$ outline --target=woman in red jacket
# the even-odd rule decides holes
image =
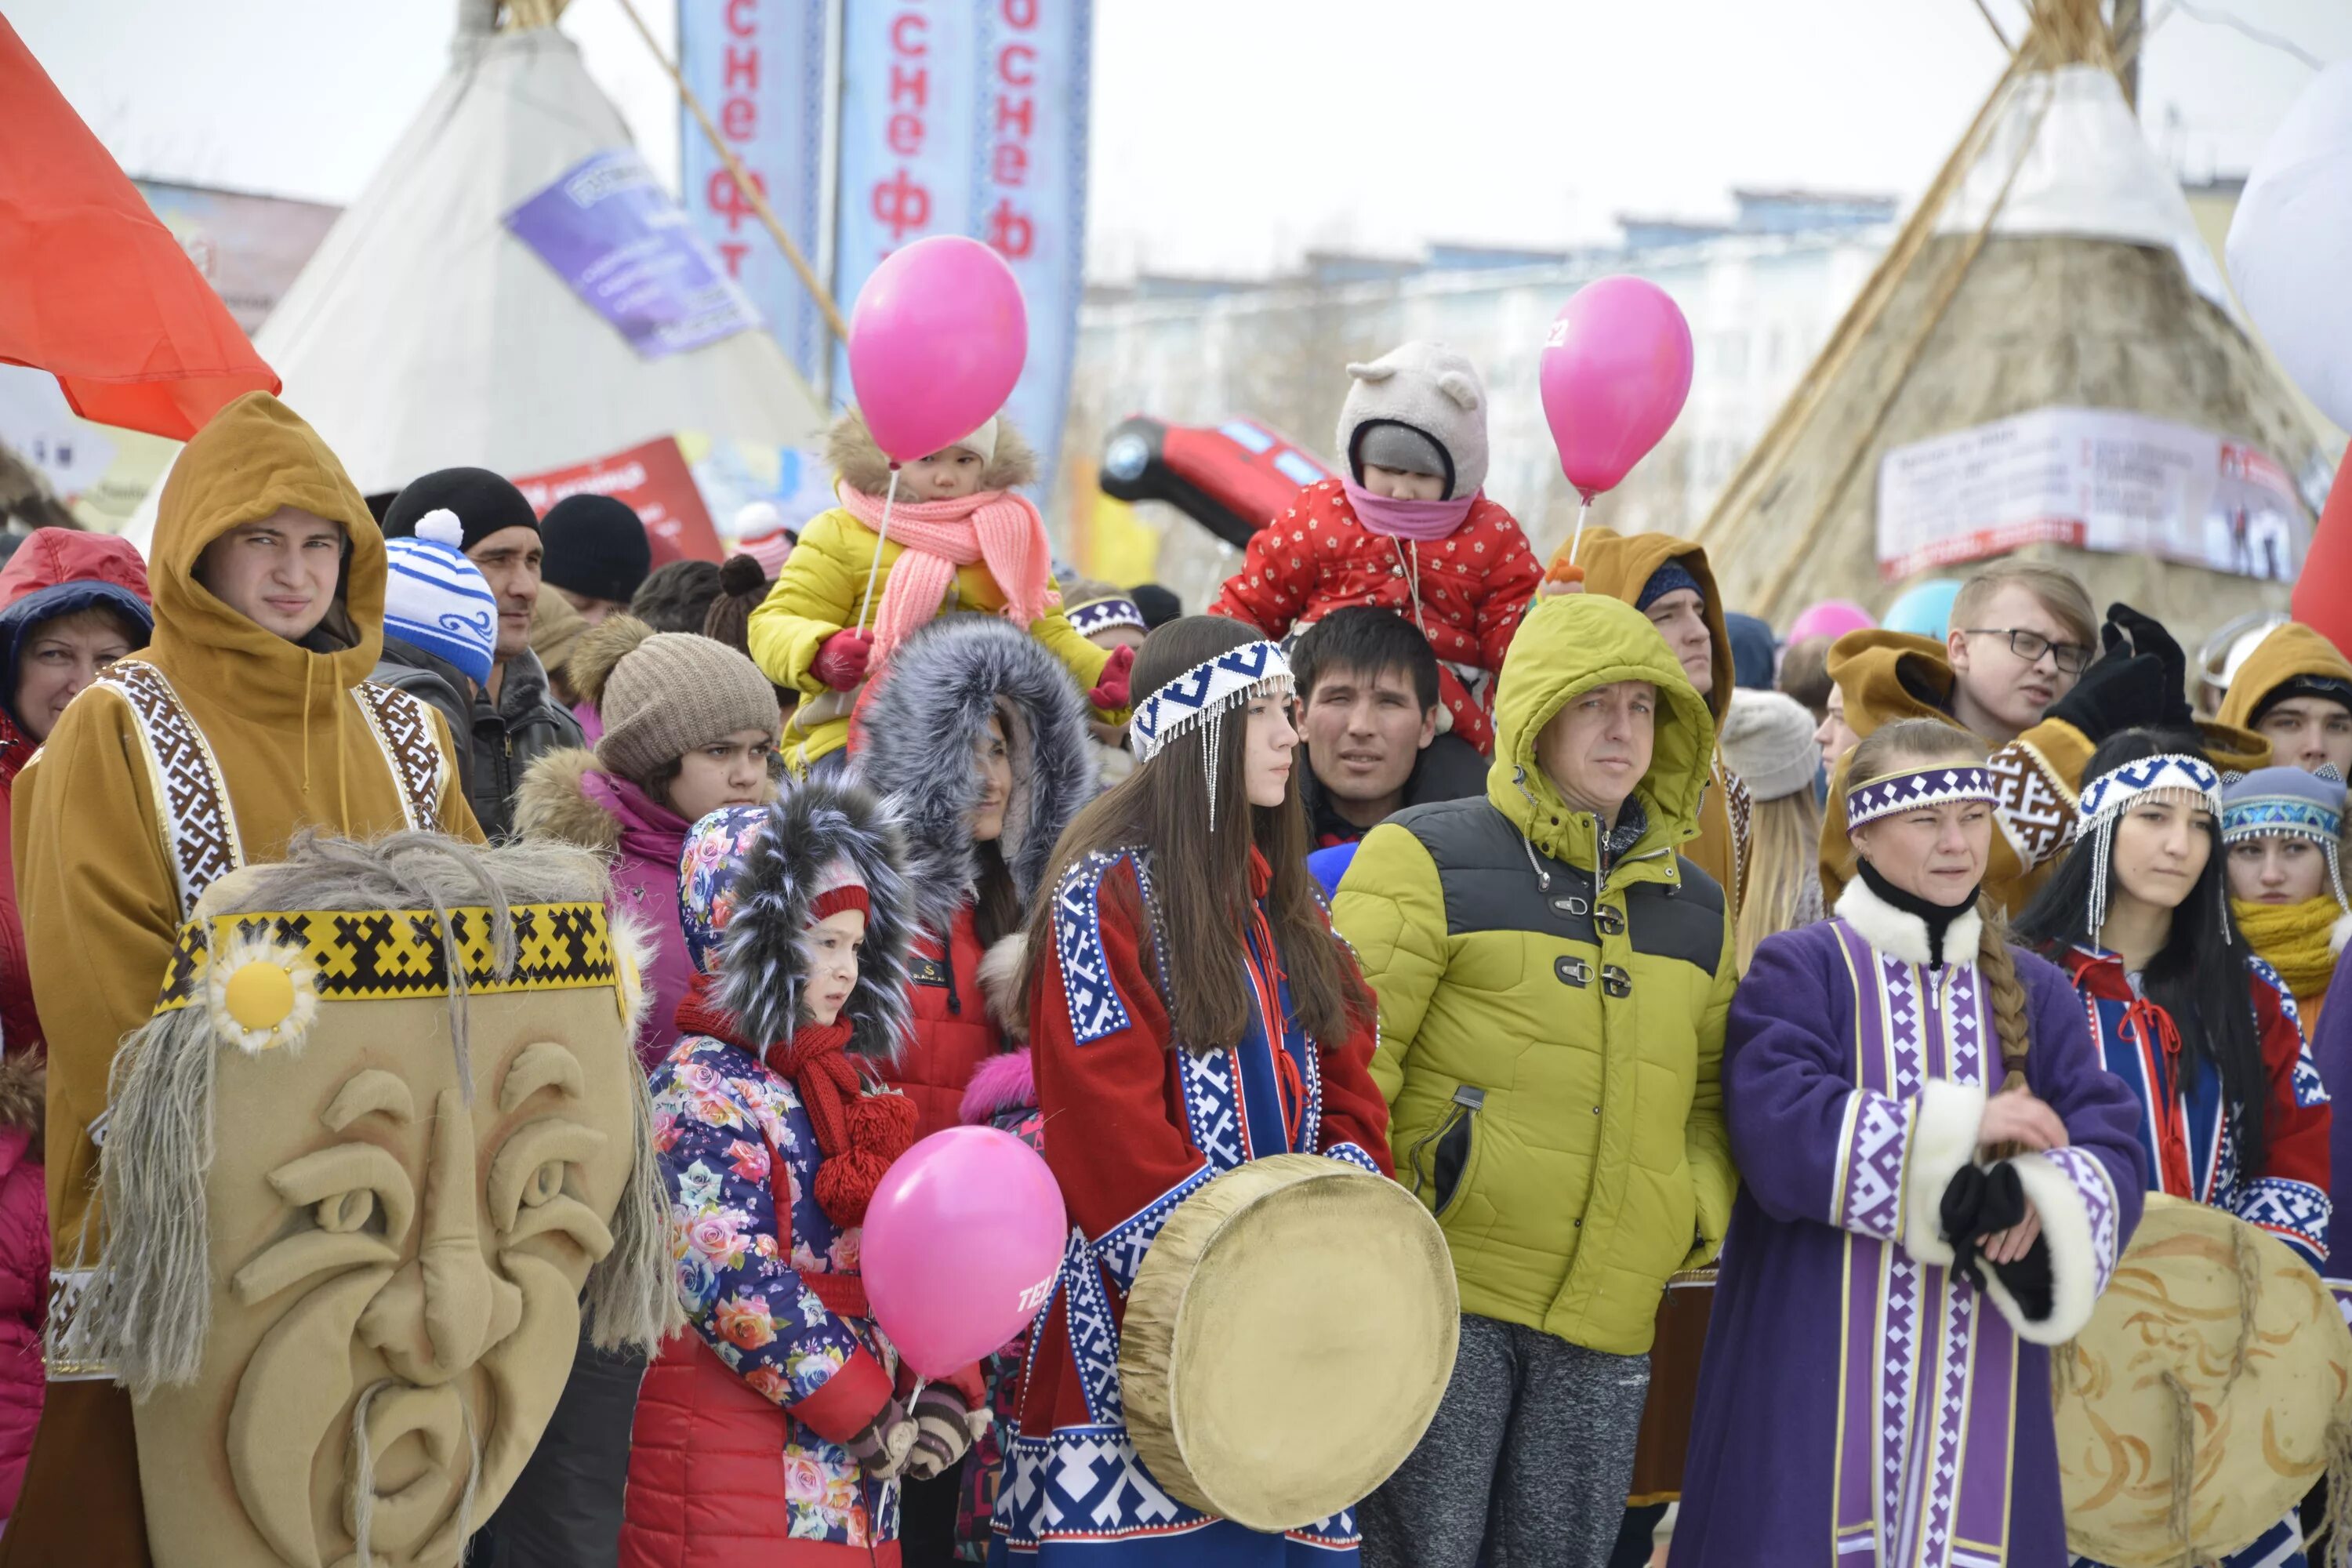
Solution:
[[[1190,1194],[1245,1161],[1278,1152],[1318,1154],[1390,1175],[1386,1106],[1368,1070],[1374,1046],[1373,1002],[1348,951],[1330,931],[1305,865],[1307,829],[1295,773],[1289,667],[1278,647],[1230,619],[1180,619],[1150,634],[1134,665],[1136,773],[1080,815],[1063,837],[1054,893],[1032,913],[1028,998],[1046,1159],[1064,1192],[1075,1231],[1033,1345],[996,1511],[991,1563],[1183,1563],[1202,1568],[1348,1568],[1358,1553],[1350,1513],[1284,1533],[1265,1533],[1176,1504],[1154,1483],[1126,1436],[1116,1360],[1126,1292],[1169,1214]]]
[[[886,1076],[918,1106],[919,1138],[958,1124],[961,1101],[976,1068],[1008,1046],[1003,1006],[989,1005],[1019,987],[1025,921],[1062,831],[1097,791],[1084,700],[1057,661],[1034,640],[995,616],[963,615],[933,620],[906,640],[861,711],[851,751],[855,778],[890,804],[904,822],[919,935],[913,960],[913,1033]]]
[[[9,1054],[40,1050],[43,1041],[34,1005],[14,888],[9,805],[14,781],[73,698],[115,659],[146,646],[153,624],[144,565],[134,546],[117,537],[46,527],[29,535],[0,573],[0,1043]]]
[[[919,1138],[957,1125],[967,1088],[985,1064],[991,1081],[1027,1080],[1027,1055],[1015,1005],[1024,963],[1022,929],[1062,830],[1097,791],[1086,701],[1055,656],[1019,627],[993,616],[950,615],[925,625],[900,646],[861,710],[850,748],[854,777],[889,803],[904,820],[919,938],[911,961],[913,1031],[883,1076],[916,1103]],[[951,1562],[956,1545],[960,1471],[907,1487],[901,1542],[908,1568]]]

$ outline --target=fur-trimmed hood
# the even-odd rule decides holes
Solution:
[[[978,855],[966,819],[981,792],[972,750],[992,713],[1005,715],[1013,781],[1000,846],[1023,909],[1035,896],[1065,826],[1097,793],[1096,763],[1087,726],[1087,707],[1067,671],[1038,641],[998,616],[966,614],[940,617],[918,630],[893,652],[885,676],[866,700],[851,763],[858,782],[891,801],[904,821],[919,922],[932,934],[944,933],[975,889]]]
[[[910,1028],[908,958],[915,940],[903,837],[895,815],[862,787],[814,781],[791,785],[772,806],[722,808],[695,826],[681,860],[680,921],[697,970],[716,976],[710,999],[736,1018],[746,1040],[763,1046],[790,1038],[803,1020],[801,992],[810,967],[803,941],[821,875],[837,859],[848,859],[866,888],[869,903],[858,981],[843,1012],[854,1026],[850,1050],[886,1063],[895,1058]]]
[[[853,409],[838,416],[827,433],[825,458],[838,482],[877,498],[888,490],[890,460],[876,444],[861,414]],[[1038,455],[1004,415],[998,415],[995,455],[982,475],[981,490],[1004,490],[1035,483],[1041,475]]]
[[[584,749],[564,748],[543,754],[528,767],[517,791],[514,821],[516,831],[522,838],[560,840],[610,856],[619,849],[622,826],[610,813],[589,799],[583,790],[587,773],[599,770],[595,754]]]

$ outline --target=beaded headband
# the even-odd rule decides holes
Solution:
[[[2104,924],[2112,878],[2112,854],[2115,825],[2129,808],[2150,798],[2205,805],[2218,822],[2222,811],[2220,773],[2201,758],[2178,753],[2162,753],[2121,765],[2088,782],[2081,792],[2078,843],[2087,837],[2093,858],[2090,894],[2088,935],[2095,942]]]
[[[1846,797],[1846,818],[1849,830],[1875,819],[1922,807],[1971,800],[1997,805],[1998,798],[1989,769],[1971,763],[1906,771],[1849,787]]]
[[[321,1003],[446,997],[452,985],[450,953],[440,916],[431,910],[358,910],[259,912],[193,918],[181,926],[154,1013],[159,1016],[195,1005],[209,1005],[220,1032],[252,1052],[299,1039]],[[453,907],[446,911],[466,993],[478,994],[609,988],[627,1017],[639,978],[615,948],[604,905],[582,902],[510,905],[516,959],[510,973],[499,967],[494,911],[482,906]]]
[[[1139,763],[1148,762],[1169,743],[1192,729],[1207,727],[1204,770],[1209,784],[1211,826],[1213,831],[1215,809],[1214,762],[1219,752],[1222,723],[1226,713],[1248,701],[1260,689],[1274,683],[1287,696],[1292,685],[1292,670],[1283,649],[1275,642],[1259,640],[1217,655],[1189,668],[1158,688],[1136,705],[1129,721],[1130,749]]]
[[[1066,609],[1066,617],[1081,637],[1089,637],[1111,629],[1128,628],[1147,633],[1149,628],[1140,610],[1132,599],[1120,595],[1112,595]]]

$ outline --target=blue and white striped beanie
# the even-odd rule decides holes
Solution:
[[[498,619],[496,600],[480,571],[453,544],[432,537],[431,526],[439,513],[431,513],[418,523],[418,536],[386,540],[388,574],[384,605],[384,634],[444,659],[467,674],[478,685],[488,685],[493,668]]]

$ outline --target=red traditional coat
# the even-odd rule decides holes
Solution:
[[[1305,488],[1292,509],[1253,536],[1242,569],[1227,581],[1208,613],[1248,622],[1276,640],[1344,605],[1372,605],[1391,609],[1421,626],[1441,663],[1441,697],[1454,731],[1488,755],[1493,751],[1492,682],[1544,571],[1511,513],[1480,493],[1461,527],[1443,542],[1417,542],[1375,532],[1360,522],[1339,479],[1330,479]]]
[[[1090,855],[1071,868],[1055,892],[1055,948],[1034,1001],[1030,1028],[1046,1159],[1064,1191],[1075,1233],[1052,1297],[1037,1322],[994,1521],[994,1561],[1160,1563],[1265,1568],[1307,1561],[1336,1567],[1354,1560],[1356,1531],[1348,1513],[1277,1537],[1202,1514],[1167,1497],[1143,1467],[1126,1434],[1116,1363],[1125,1294],[1160,1226],[1183,1199],[1222,1173],[1265,1153],[1316,1152],[1391,1177],[1385,1103],[1368,1070],[1376,1041],[1369,1016],[1341,1042],[1313,1041],[1297,1021],[1263,921],[1245,934],[1244,982],[1252,998],[1250,1027],[1232,1050],[1196,1052],[1175,1041],[1161,995],[1148,908],[1149,855]],[[1263,899],[1266,868],[1253,855],[1255,889]]]

